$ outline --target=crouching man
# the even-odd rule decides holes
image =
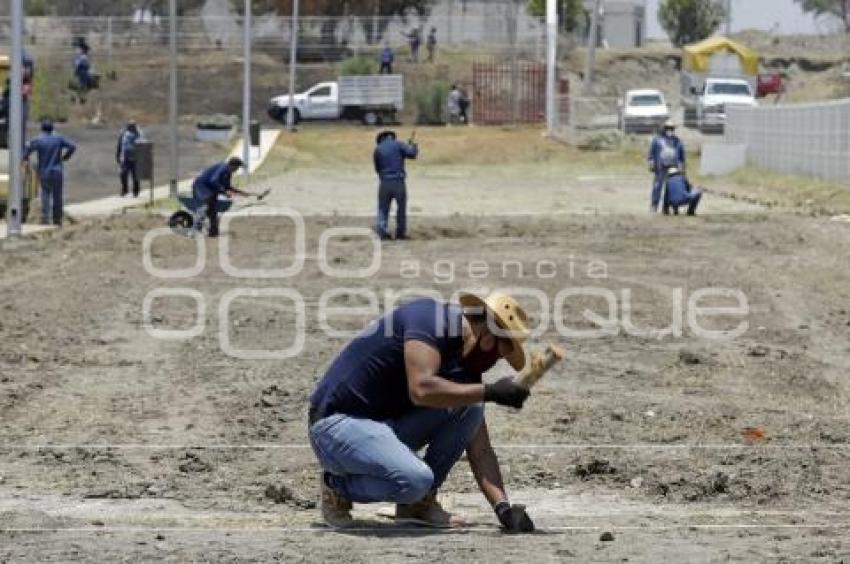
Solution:
[[[669,215],[671,207],[675,215],[678,215],[680,207],[687,206],[687,214],[692,216],[696,214],[697,209],[702,197],[702,191],[693,189],[686,176],[677,168],[673,167],[668,170],[666,176],[666,185],[663,206],[663,214]]]
[[[310,398],[309,439],[323,470],[321,508],[324,519],[331,526],[344,527],[350,524],[352,503],[396,502],[396,520],[434,527],[463,526],[464,520],[445,511],[437,500],[437,492],[456,462],[465,451],[475,479],[503,527],[510,532],[531,532],[535,528],[523,505],[511,505],[506,494],[497,457],[491,444],[484,415],[484,403],[489,402],[520,409],[530,393],[508,376],[490,384],[482,384],[482,375],[503,358],[518,372],[527,362],[523,343],[528,334],[526,314],[512,297],[496,293],[484,299],[468,294],[462,296],[460,306],[423,298],[401,306],[371,324],[337,355]],[[425,448],[422,459],[415,453]]]

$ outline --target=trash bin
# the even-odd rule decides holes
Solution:
[[[260,147],[260,125],[259,121],[255,120],[251,120],[249,127],[250,143],[252,147]]]
[[[154,146],[152,142],[147,140],[140,140],[136,142],[136,170],[140,181],[149,181],[153,184],[153,170],[154,166],[153,153]]]
[[[8,149],[8,123],[6,118],[0,118],[0,149]]]

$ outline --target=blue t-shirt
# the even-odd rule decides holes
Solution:
[[[441,367],[437,375],[462,384],[481,382],[481,375],[470,372],[461,366],[462,340],[462,311],[460,306],[439,302],[429,298],[423,298],[403,305],[371,324],[342,350],[328,368],[310,399],[310,404],[320,417],[340,413],[379,420],[397,417],[415,408],[409,397],[404,357],[404,342],[410,340],[421,341],[437,349],[441,356]]]
[[[193,182],[193,191],[196,198],[203,200],[207,200],[216,194],[223,193],[232,188],[231,180],[232,174],[226,161],[211,166],[204,170],[198,178]]]
[[[666,202],[668,205],[676,207],[681,206],[690,202],[689,188],[686,179],[682,174],[670,176],[667,181]]]
[[[418,155],[418,149],[415,145],[411,145],[389,138],[387,138],[378,145],[374,152],[374,164],[376,172],[381,180],[404,180],[406,176],[404,160],[408,159],[416,159]]]
[[[63,172],[63,161],[68,159],[76,150],[76,145],[66,138],[60,135],[51,133],[49,134],[45,133],[40,136],[29,143],[24,155],[24,159],[28,159],[34,151],[38,157],[37,170],[39,178],[44,178],[62,176]]]

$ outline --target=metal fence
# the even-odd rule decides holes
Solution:
[[[546,94],[545,90],[546,70],[545,65],[536,62],[520,61],[508,62],[480,61],[473,64],[473,121],[480,125],[499,125],[517,123],[542,123],[545,119]]]
[[[832,181],[850,182],[850,99],[836,101],[807,104],[766,106],[757,108],[728,107],[725,134],[727,143],[745,145],[748,162],[775,173],[806,175]]]
[[[560,83],[560,91],[556,105],[556,125],[555,136],[563,141],[576,145],[582,145],[594,136],[610,134],[619,130],[617,97],[595,95],[593,92],[585,93],[580,78],[575,75],[571,75],[568,79]]]
[[[458,47],[507,48],[515,46],[542,54],[545,44],[545,28],[539,20],[523,15],[519,16],[496,11],[487,15],[435,15],[425,18],[377,18],[365,16],[329,17],[299,17],[299,39],[329,48],[344,46],[355,50],[388,44],[394,47],[405,47],[408,43],[408,34],[415,29],[419,29],[423,54],[427,36],[431,29],[435,29],[438,47]],[[29,44],[51,46],[68,45],[73,38],[84,37],[92,46],[103,47],[107,45],[144,47],[162,45],[167,39],[169,22],[166,16],[142,20],[131,18],[130,17],[30,17],[25,19],[25,41]],[[178,34],[182,48],[239,47],[242,36],[242,17],[236,14],[228,16],[178,17]],[[261,16],[252,18],[252,38],[256,46],[288,48],[292,29],[291,17]],[[0,41],[9,42],[10,20],[0,17]]]

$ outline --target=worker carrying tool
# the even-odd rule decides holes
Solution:
[[[484,414],[485,402],[521,409],[529,395],[529,388],[554,362],[541,355],[526,363],[527,315],[514,298],[497,292],[484,299],[469,293],[461,296],[459,305],[425,298],[402,305],[371,324],[336,356],[311,396],[308,421],[309,439],[323,471],[321,482],[321,511],[326,523],[337,528],[352,525],[352,503],[396,502],[396,521],[443,528],[464,526],[463,519],[444,510],[436,495],[454,464],[466,453],[473,475],[506,532],[532,532],[535,527],[524,506],[509,502],[496,454],[491,443]],[[518,373],[529,364],[528,379],[504,378],[485,384],[481,377],[502,358]],[[426,447],[422,459],[415,453]]]
[[[686,168],[686,157],[684,143],[675,135],[676,125],[671,119],[664,123],[660,134],[654,137],[651,143],[648,156],[649,171],[654,175],[651,197],[650,213],[657,213],[660,203],[667,172],[670,168],[674,167],[684,172]]]
[[[195,180],[192,187],[193,196],[198,205],[194,211],[194,221],[193,230],[195,235],[201,234],[203,230],[204,219],[205,215],[210,221],[208,236],[212,238],[217,237],[219,232],[219,217],[220,209],[218,198],[220,194],[230,197],[234,195],[245,196],[254,196],[249,193],[238,189],[232,186],[232,175],[245,165],[239,157],[232,157],[227,161],[221,162],[213,165],[204,170]]]
[[[376,137],[376,146],[373,157],[375,170],[379,178],[378,205],[376,231],[381,240],[390,240],[390,235],[388,229],[390,209],[394,200],[396,204],[396,240],[402,240],[407,239],[407,196],[405,160],[417,158],[419,153],[418,146],[415,141],[415,131],[408,143],[398,142],[394,131],[383,131]]]

